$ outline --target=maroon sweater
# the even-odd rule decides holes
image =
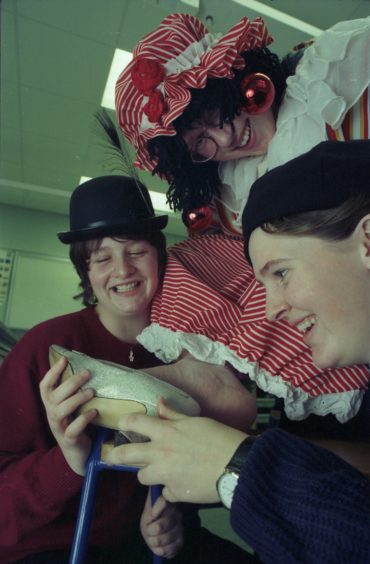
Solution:
[[[8,563],[20,559],[30,554],[46,550],[69,549],[72,541],[83,478],[70,469],[50,430],[39,392],[39,383],[49,368],[48,349],[51,344],[56,344],[85,353],[93,357],[139,368],[158,365],[160,361],[138,344],[134,346],[134,362],[129,362],[130,346],[123,343],[108,332],[100,322],[93,307],[75,313],[55,318],[42,323],[30,330],[17,344],[5,359],[0,370],[0,563]],[[97,493],[95,514],[90,537],[90,544],[97,546],[116,546],[123,542],[131,526],[138,527],[147,489],[138,484],[136,474],[116,472],[103,472]]]

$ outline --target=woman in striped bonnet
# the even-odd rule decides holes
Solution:
[[[184,221],[189,228],[190,238],[170,249],[163,290],[153,303],[151,323],[140,336],[141,342],[164,361],[173,361],[185,350],[196,358],[217,364],[229,363],[238,371],[249,376],[262,389],[284,399],[286,413],[290,419],[303,419],[311,413],[322,415],[332,413],[341,423],[350,419],[358,412],[369,377],[366,366],[321,370],[313,363],[311,353],[298,330],[281,321],[271,323],[265,319],[265,292],[244,259],[241,217],[251,184],[265,172],[296,157],[326,139],[348,140],[368,137],[368,89],[370,77],[369,50],[370,18],[343,22],[322,33],[309,45],[282,61],[266,47],[273,41],[261,17],[251,21],[246,16],[225,34],[210,33],[198,19],[188,14],[171,14],[153,31],[140,40],[134,49],[132,60],[119,76],[116,86],[116,110],[120,128],[136,150],[136,166],[158,175],[169,182],[168,199],[174,209],[182,211]]]

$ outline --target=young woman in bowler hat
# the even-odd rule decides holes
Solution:
[[[147,417],[139,414],[123,416],[122,428],[148,434],[152,443],[116,447],[110,454],[110,463],[129,463],[133,460],[141,460],[145,466],[139,473],[140,482],[154,485],[160,478],[164,484],[163,495],[167,500],[211,503],[221,499],[230,510],[231,523],[236,532],[255,549],[263,563],[370,563],[370,392],[362,391],[361,455],[338,450],[338,455],[277,428],[267,430],[259,436],[251,436],[207,418],[189,418],[173,411],[162,402],[159,407],[161,418],[153,422]],[[370,364],[370,183],[369,177],[370,141],[351,141],[347,143],[325,141],[305,154],[267,173],[254,184],[243,217],[246,257],[252,263],[256,277],[264,285],[267,295],[267,314],[275,324],[282,317],[299,330],[313,354],[314,361],[322,367],[362,363]],[[330,384],[335,387],[336,374],[332,372]],[[185,466],[190,470],[185,474],[175,469]]]
[[[167,216],[156,216],[146,187],[132,178],[119,176],[94,178],[76,188],[70,201],[70,231],[58,234],[60,241],[70,245],[70,257],[80,277],[84,309],[43,322],[30,330],[8,355],[1,366],[0,387],[3,403],[0,415],[1,504],[0,509],[0,563],[19,562],[31,564],[67,562],[74,531],[86,461],[91,447],[90,425],[98,413],[95,408],[76,416],[75,411],[94,396],[93,389],[79,390],[91,378],[88,372],[79,373],[60,384],[60,377],[67,363],[64,357],[49,369],[48,350],[52,343],[97,358],[140,369],[152,369],[158,376],[158,360],[136,341],[136,336],[149,323],[151,302],[160,285],[166,261],[166,242],[162,231],[167,223]],[[146,491],[139,485],[135,473],[104,472],[101,478],[90,538],[89,562],[126,562],[143,564],[152,559],[140,535],[140,529],[147,545],[155,552],[167,557],[178,555],[179,562],[188,562],[187,549],[196,558],[195,545],[191,545],[183,530],[192,527],[194,536],[199,528],[191,513],[182,520],[180,511],[160,497],[153,508],[145,501]],[[195,371],[191,382],[184,373],[186,358],[173,366],[162,367],[164,378],[181,386],[196,397],[205,413],[220,410],[219,416],[242,427],[255,418],[254,401],[231,372],[226,369],[212,377],[205,367],[201,383],[197,382],[195,360],[191,365]],[[239,406],[232,414],[223,399],[227,395],[235,398]]]
[[[242,211],[252,182],[267,170],[289,160],[327,138],[348,139],[368,136],[370,63],[369,54],[370,18],[339,23],[316,38],[313,44],[281,62],[268,48],[272,40],[262,19],[243,18],[224,35],[209,32],[198,19],[188,14],[171,14],[153,31],[140,40],[133,51],[133,59],[120,75],[116,85],[116,111],[122,131],[137,151],[136,165],[169,181],[168,197],[174,208],[182,211],[194,237],[169,250],[167,275],[160,296],[154,300],[151,321],[140,337],[141,342],[161,358],[173,360],[185,349],[198,358],[217,363],[227,362],[254,380],[264,390],[284,399],[288,418],[300,420],[312,413],[322,415],[333,414],[341,422],[351,419],[359,409],[362,389],[367,378],[366,367],[336,369],[344,384],[333,388],[328,385],[329,372],[316,367],[299,331],[283,321],[272,325],[264,316],[264,291],[245,262],[241,232]]]

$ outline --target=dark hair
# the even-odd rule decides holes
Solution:
[[[191,101],[182,115],[173,122],[177,136],[158,136],[148,142],[148,150],[151,158],[157,157],[158,163],[153,172],[165,178],[169,183],[167,198],[174,210],[189,210],[210,203],[214,196],[219,194],[220,183],[217,161],[209,161],[200,165],[192,162],[188,149],[181,135],[184,131],[188,130],[192,123],[201,119],[206,111],[218,110],[220,114],[220,128],[225,123],[231,123],[236,115],[239,115],[243,104],[243,97],[240,85],[245,76],[254,72],[261,72],[269,76],[275,87],[275,97],[274,106],[275,112],[280,102],[286,87],[286,73],[277,55],[265,48],[242,53],[247,65],[242,71],[235,70],[233,79],[221,78],[209,78],[204,89],[190,89],[191,95]]]
[[[278,233],[305,236],[313,236],[327,240],[334,241],[344,240],[352,234],[362,217],[370,213],[370,198],[368,194],[363,193],[350,198],[341,205],[331,209],[314,211],[300,213],[274,219],[261,225],[261,229],[269,234]]]
[[[89,260],[92,253],[100,248],[103,238],[91,240],[74,242],[70,246],[69,256],[79,276],[80,280],[81,293],[75,296],[75,299],[82,298],[83,304],[87,306],[96,304],[96,300],[91,287],[88,274],[89,270]],[[165,269],[167,256],[166,249],[166,239],[164,234],[160,231],[155,231],[148,233],[113,236],[111,238],[117,241],[128,240],[142,240],[147,242],[157,250],[158,262],[158,273],[159,281],[162,282]]]

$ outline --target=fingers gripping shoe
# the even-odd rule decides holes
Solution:
[[[174,386],[144,372],[106,361],[98,360],[76,351],[71,351],[57,345],[51,345],[49,352],[50,366],[54,365],[62,356],[67,358],[68,364],[62,375],[62,381],[77,373],[87,370],[92,374],[90,379],[81,389],[91,388],[95,390],[95,396],[80,408],[80,414],[94,408],[99,412],[94,420],[95,424],[117,430],[120,416],[127,413],[142,413],[154,416],[157,415],[157,403],[160,397],[164,398],[169,405],[175,410],[191,416],[200,414],[199,404],[185,392]]]

